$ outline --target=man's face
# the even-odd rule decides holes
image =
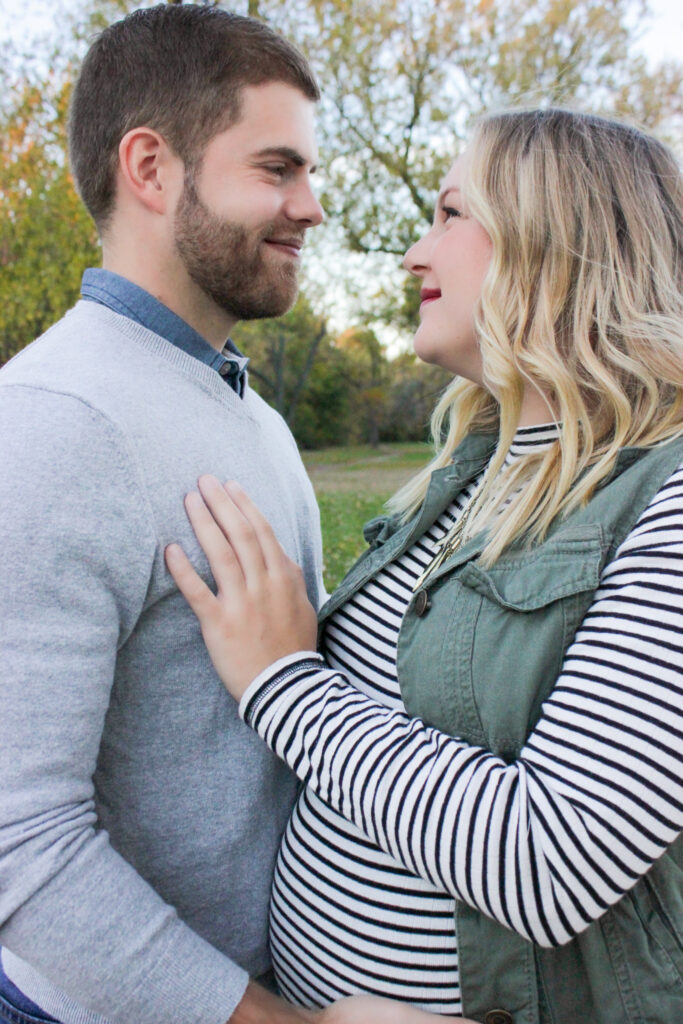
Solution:
[[[295,302],[300,254],[306,229],[320,223],[324,214],[311,188],[310,177],[317,160],[314,126],[314,104],[295,88],[282,83],[274,82],[243,89],[240,121],[211,139],[200,165],[187,174],[175,215],[175,245],[190,278],[220,309],[235,319],[251,319],[281,315]]]

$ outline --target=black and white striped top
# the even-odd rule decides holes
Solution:
[[[306,782],[284,838],[274,881],[271,918],[273,959],[283,994],[296,1003],[313,1006],[362,990],[405,1000],[439,1014],[461,1012],[453,900],[457,896],[538,944],[549,946],[568,941],[624,894],[676,837],[683,826],[683,467],[661,489],[603,573],[594,601],[569,649],[555,688],[517,763],[509,765],[485,750],[469,746],[405,716],[397,684],[395,659],[398,630],[416,578],[432,557],[434,546],[456,519],[479,481],[474,481],[411,549],[373,578],[327,622],[324,663],[313,654],[291,656],[256,679],[242,700],[241,713]],[[508,459],[553,441],[547,427],[519,429]]]

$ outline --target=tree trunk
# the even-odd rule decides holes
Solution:
[[[293,390],[287,410],[285,418],[287,423],[291,426],[298,403],[313,366],[318,349],[327,332],[325,322],[321,321],[319,329],[311,343],[304,366],[300,373]]]

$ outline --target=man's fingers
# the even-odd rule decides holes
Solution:
[[[375,1024],[433,1024],[451,1022],[459,1024],[478,1024],[478,1022],[465,1018],[437,1015],[394,1000],[372,995],[358,995],[343,998],[320,1011],[320,1024],[367,1024],[371,1021]]]
[[[178,544],[171,544],[165,548],[165,559],[167,567],[179,590],[199,620],[203,622],[214,610],[216,599],[213,593],[195,571],[185,553]]]

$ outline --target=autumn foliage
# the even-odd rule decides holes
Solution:
[[[56,81],[51,77],[41,83],[19,83],[6,101],[0,133],[0,363],[5,361],[28,342],[48,328],[78,296],[83,266],[98,262],[98,245],[95,229],[75,190],[66,160],[65,127],[70,81]]]

